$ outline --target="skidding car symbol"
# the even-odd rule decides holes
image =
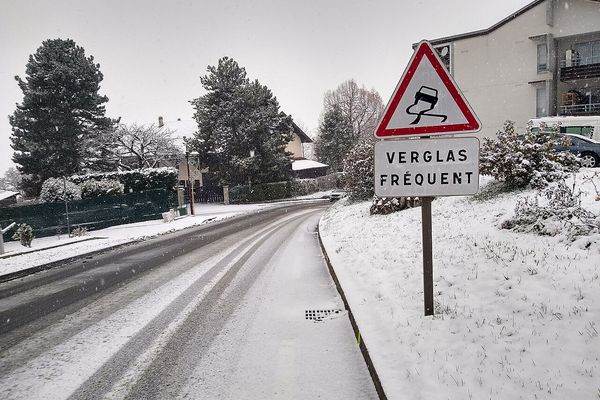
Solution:
[[[420,121],[422,115],[442,118],[441,122],[445,122],[448,116],[439,114],[433,114],[427,113],[434,108],[438,101],[438,93],[437,89],[426,86],[421,86],[421,88],[416,92],[415,97],[415,102],[410,106],[406,110],[407,114],[417,116],[413,122],[411,122],[411,125],[418,124]],[[427,108],[422,109],[421,111],[415,112],[411,111],[411,109],[419,104],[419,102],[425,103]]]

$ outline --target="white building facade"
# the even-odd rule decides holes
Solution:
[[[528,120],[532,118],[557,115],[600,115],[600,0],[536,0],[488,29],[437,39],[430,41],[441,55],[454,78],[482,122],[482,135],[494,136],[507,120],[514,121],[518,129],[524,129]]]

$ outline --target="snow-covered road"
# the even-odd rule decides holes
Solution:
[[[8,329],[10,321],[3,320],[0,331],[0,391],[6,399],[112,398],[161,399],[169,398],[258,399],[287,398],[368,399],[377,397],[342,304],[323,262],[316,236],[316,227],[323,208],[310,207],[276,215],[262,221],[246,221],[246,225],[202,246],[184,247],[192,239],[181,236],[184,251],[177,251],[170,242],[156,258],[157,265],[142,273],[135,273],[120,284],[98,292],[95,286],[80,286],[93,293],[14,329]],[[0,313],[7,315],[13,308],[33,303],[34,299],[57,299],[85,274],[84,281],[96,282],[102,271],[111,277],[149,261],[130,251],[116,261],[106,256],[111,262],[74,275],[59,276],[42,286],[35,285],[35,278],[0,287]],[[320,323],[306,318],[306,310],[342,310],[328,314]],[[203,235],[195,235],[195,241],[203,241]]]

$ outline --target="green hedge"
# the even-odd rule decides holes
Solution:
[[[258,184],[250,186],[244,185],[231,187],[229,190],[230,202],[235,204],[244,203],[249,203],[270,201],[292,197],[292,186],[290,182],[276,182],[274,183]]]
[[[176,192],[169,190],[154,190],[142,192],[100,197],[69,202],[69,221],[72,229],[77,226],[85,227],[89,230],[101,229],[115,225],[144,221],[161,218],[161,213],[177,206],[177,197]],[[14,222],[18,224],[25,223],[33,227],[35,237],[39,238],[67,232],[65,203],[46,203],[4,208],[0,208],[0,226],[6,226]],[[5,234],[4,239],[7,241],[11,240],[11,232]]]
[[[76,184],[80,184],[91,179],[99,181],[104,180],[116,180],[124,185],[124,192],[126,193],[160,189],[169,190],[173,189],[177,184],[178,174],[175,168],[166,167],[162,168],[153,168],[141,170],[122,171],[118,171],[102,173],[94,173],[83,175],[73,175],[67,179]]]

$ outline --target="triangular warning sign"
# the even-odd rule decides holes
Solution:
[[[458,87],[429,42],[423,40],[418,45],[384,112],[383,116],[375,132],[376,138],[389,138],[403,136],[432,135],[477,132],[480,128],[480,122],[469,105]]]

